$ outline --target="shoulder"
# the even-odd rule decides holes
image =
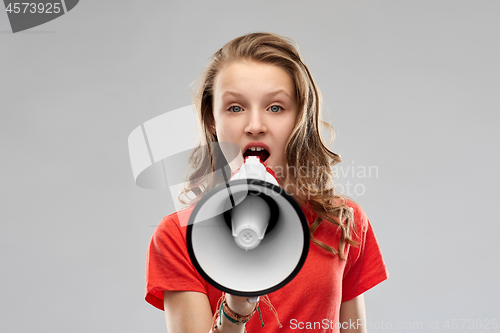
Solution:
[[[352,208],[353,218],[353,229],[351,233],[352,240],[358,244],[349,247],[349,252],[347,256],[346,274],[352,270],[358,273],[353,276],[361,276],[361,274],[368,276],[373,276],[378,275],[382,280],[386,278],[386,270],[381,251],[370,222],[365,212],[360,205],[351,200],[346,200],[346,205]],[[366,269],[374,271],[372,272],[367,272]],[[351,278],[353,275],[351,272],[350,274]],[[352,267],[359,267],[355,269]]]
[[[173,213],[167,216],[163,217],[157,228],[161,229],[175,227],[180,228],[184,228],[188,225],[189,219],[190,216],[194,208],[194,205]]]
[[[357,203],[351,199],[345,199],[345,204],[351,209],[352,217],[353,215],[354,228],[355,232],[359,234],[365,233],[369,226],[369,221],[365,212],[361,206]]]
[[[184,209],[173,213],[167,216],[163,217],[159,224],[157,226],[152,236],[152,242],[160,238],[162,239],[169,238],[185,237],[186,231],[190,216],[194,206],[189,207]]]
[[[352,214],[356,229],[366,230],[369,223],[368,219],[362,207],[352,199],[345,198],[337,198],[332,202],[336,205],[344,206],[344,204],[349,208],[350,214]],[[308,202],[302,208],[303,211],[307,219],[310,223],[316,219],[320,213],[314,210]],[[336,216],[329,216],[335,220]]]

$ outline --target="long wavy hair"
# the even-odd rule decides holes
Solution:
[[[217,145],[209,144],[218,141],[216,135],[210,131],[210,124],[213,124],[213,94],[216,75],[226,66],[237,61],[251,61],[275,65],[285,70],[294,81],[298,111],[296,123],[286,146],[286,172],[280,185],[293,195],[300,205],[317,215],[310,227],[310,236],[313,243],[345,260],[344,248],[346,243],[357,246],[357,242],[353,240],[354,232],[353,210],[346,204],[346,198],[336,193],[333,182],[334,175],[332,167],[341,161],[340,156],[329,150],[320,133],[320,125],[325,125],[331,135],[329,146],[333,140],[333,128],[321,119],[321,94],[309,70],[303,61],[297,47],[292,40],[274,33],[251,33],[231,40],[215,53],[199,79],[198,86],[193,97],[201,132],[201,142],[189,159],[190,165],[184,188],[178,198],[187,205],[192,205],[221,181],[220,174],[214,172],[224,166],[226,162],[221,152],[216,149]],[[316,239],[313,234],[324,220],[336,226],[340,231],[339,248],[337,249]],[[297,172],[306,168],[306,173]]]

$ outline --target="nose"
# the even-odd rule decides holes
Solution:
[[[248,122],[246,126],[245,131],[248,135],[259,135],[267,133],[267,127],[265,121],[264,116],[260,110],[252,110],[252,111],[248,113]]]

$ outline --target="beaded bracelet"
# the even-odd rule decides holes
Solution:
[[[217,310],[214,314],[211,332],[216,332],[218,329],[217,320],[219,325],[223,324],[222,323],[222,313],[230,322],[238,324],[244,324],[249,321],[256,311],[259,313],[260,320],[262,328],[264,325],[261,312],[259,305],[260,301],[257,301],[256,307],[250,314],[246,316],[242,316],[235,313],[228,307],[225,297],[225,293],[223,293],[217,304]],[[274,314],[276,318],[278,327],[281,328],[282,326],[278,319],[278,315],[275,309],[272,305],[267,295],[260,298],[270,309]],[[246,327],[244,329],[245,333],[247,332]]]
[[[237,325],[242,324],[244,324],[250,320],[256,311],[257,307],[250,314],[246,316],[242,316],[233,312],[228,306],[226,301],[224,300],[221,307],[223,313],[226,318],[233,323],[236,323]]]
[[[249,315],[243,316],[235,313],[228,307],[225,296],[225,293],[223,293],[217,304],[217,310],[214,315],[212,326],[212,332],[218,331],[217,320],[219,325],[223,324],[222,323],[222,315],[224,315],[229,321],[238,325],[243,324],[249,321],[256,311],[258,311],[260,316],[259,302],[257,302],[256,307]],[[244,329],[245,333],[247,332],[246,327]]]

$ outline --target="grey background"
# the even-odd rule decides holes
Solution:
[[[364,185],[364,195],[352,196],[363,206],[374,227],[390,272],[390,279],[366,293],[368,322],[393,331],[417,330],[409,326],[438,321],[441,332],[447,319],[499,320],[498,210],[499,165],[498,144],[500,69],[500,1],[485,0],[301,1],[81,1],[69,14],[23,33],[11,34],[6,12],[0,12],[0,185],[0,332],[165,332],[163,313],[144,302],[144,272],[146,248],[155,226],[171,208],[163,192],[141,189],[134,184],[128,154],[127,137],[134,128],[157,115],[190,104],[189,84],[200,74],[210,55],[230,39],[252,31],[271,31],[295,39],[323,94],[326,113],[338,135],[332,149],[344,157],[344,168],[376,166],[379,174],[364,178],[350,175],[338,181]]]

